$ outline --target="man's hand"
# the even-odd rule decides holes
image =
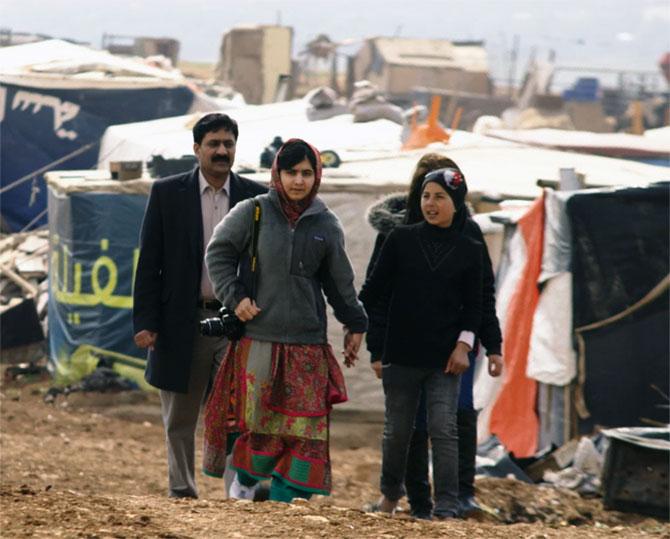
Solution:
[[[142,330],[135,334],[134,339],[135,344],[140,348],[148,348],[149,350],[153,350],[156,342],[157,337],[157,333],[147,330]]]
[[[382,379],[382,363],[380,359],[374,359],[371,363],[371,367],[375,374],[378,379]]]
[[[459,340],[451,354],[444,372],[450,374],[459,375],[466,371],[469,366],[468,354],[470,350],[469,346]]]
[[[498,377],[502,373],[503,367],[503,359],[502,355],[498,354],[492,354],[488,356],[488,373],[493,377]]]
[[[347,367],[353,367],[358,358],[358,351],[362,343],[363,333],[353,333],[346,329],[345,328],[344,343],[344,362]]]
[[[241,321],[246,322],[250,321],[260,313],[261,309],[256,305],[255,301],[250,300],[250,298],[246,297],[240,301],[235,310],[235,314]]]

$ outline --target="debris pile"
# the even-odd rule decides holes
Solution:
[[[135,382],[127,378],[123,377],[109,366],[105,366],[102,359],[95,371],[84,377],[79,381],[64,387],[60,387],[56,386],[49,388],[44,397],[45,403],[53,403],[59,394],[68,395],[74,392],[98,392],[102,393],[109,392],[131,391],[140,389],[139,385]]]
[[[0,238],[0,325],[2,329],[1,342],[3,361],[13,363],[37,360],[44,356],[44,340],[47,330],[48,280],[48,230],[10,235]]]
[[[477,458],[478,489],[490,479],[505,479],[515,485],[527,485],[538,493],[533,499],[538,508],[525,504],[516,504],[495,512],[498,518],[507,523],[544,521],[551,524],[558,519],[576,525],[591,521],[588,510],[579,509],[575,515],[558,515],[550,503],[543,503],[541,494],[549,489],[561,496],[584,500],[602,498],[601,505],[608,509],[637,513],[668,520],[668,485],[670,445],[670,431],[668,427],[658,428],[636,427],[604,430],[593,435],[570,440],[561,447],[550,447],[532,457],[521,459],[515,457],[494,437],[479,447]]]

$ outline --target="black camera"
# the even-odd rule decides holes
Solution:
[[[202,336],[220,337],[224,336],[231,340],[238,340],[244,335],[244,324],[232,311],[223,306],[219,311],[219,317],[208,318],[199,322],[199,330]]]

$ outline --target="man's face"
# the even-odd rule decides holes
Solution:
[[[194,152],[198,159],[200,167],[205,177],[211,179],[225,181],[231,169],[234,162],[236,147],[236,140],[234,134],[222,128],[216,131],[206,133],[201,144],[194,143]]]

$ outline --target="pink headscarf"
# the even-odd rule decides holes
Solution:
[[[302,139],[292,138],[285,142],[278,151],[275,157],[271,171],[271,187],[275,189],[278,193],[281,207],[291,226],[294,226],[302,213],[310,206],[317,194],[321,181],[322,169],[322,165],[319,151],[314,147]],[[315,181],[309,194],[303,199],[299,201],[292,201],[288,197],[281,181],[278,166],[278,158],[287,144],[294,142],[303,142],[311,149],[315,156],[316,168],[314,171],[315,177]]]

